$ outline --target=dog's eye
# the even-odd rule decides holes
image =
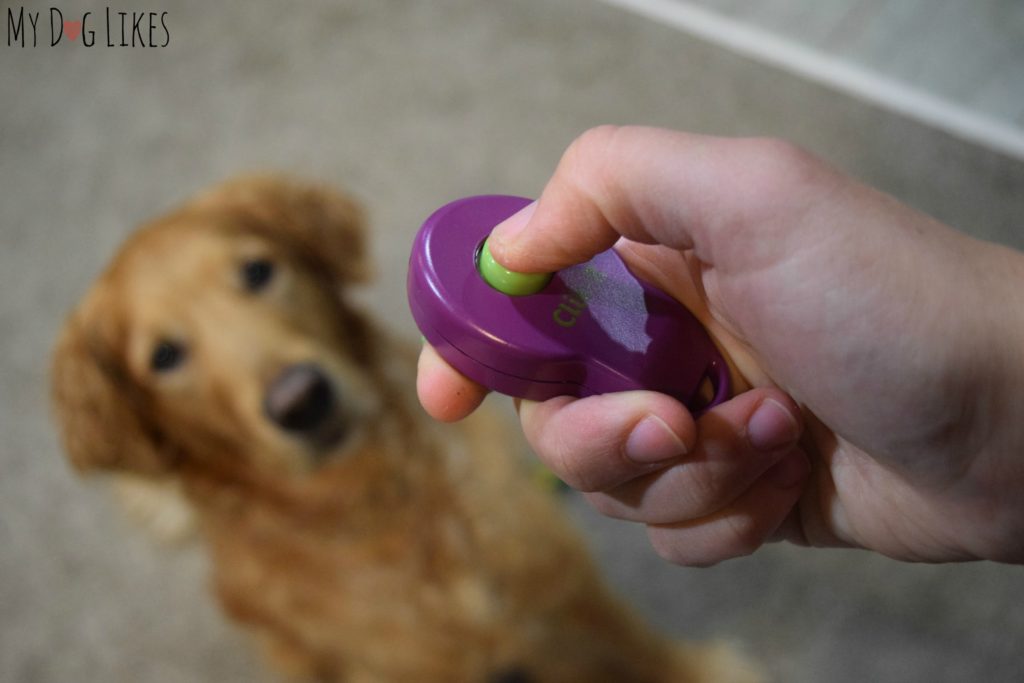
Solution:
[[[253,259],[242,264],[241,271],[242,282],[246,290],[250,292],[257,292],[263,289],[272,280],[274,273],[274,264],[270,261],[266,259]]]
[[[150,365],[153,370],[157,372],[166,372],[175,368],[181,364],[185,358],[186,354],[185,348],[180,344],[168,341],[162,341],[157,344],[152,353],[150,361]]]

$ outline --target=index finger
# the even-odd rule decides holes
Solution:
[[[452,422],[460,420],[468,416],[482,403],[488,392],[486,388],[460,374],[445,362],[429,344],[424,344],[419,357],[417,371],[417,392],[420,402],[431,417],[443,422]]]

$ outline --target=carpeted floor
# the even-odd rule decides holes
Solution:
[[[40,7],[38,47],[0,44],[0,488],[0,681],[35,683],[90,681],[145,683],[272,681],[206,596],[204,559],[195,552],[154,546],[118,514],[100,486],[81,486],[64,465],[48,418],[45,382],[48,350],[64,313],[134,225],[200,187],[236,171],[274,167],[348,186],[370,209],[379,276],[363,301],[412,339],[415,333],[405,308],[403,286],[408,245],[418,224],[433,208],[452,198],[480,192],[537,193],[569,140],[593,124],[634,122],[729,134],[771,134],[792,138],[857,175],[963,229],[1024,248],[1024,165],[716,49],[665,27],[588,0],[493,2],[446,0],[424,3],[371,0],[248,1],[144,0],[110,10],[166,12],[167,47],[106,47],[103,4],[72,0],[61,10],[66,21],[91,8],[92,48],[66,38],[51,48],[47,7]],[[638,528],[597,518],[577,499],[568,501],[615,584],[658,625],[679,635],[735,639],[785,682],[1014,682],[1024,679],[1024,612],[1017,608],[1024,569],[987,564],[939,567],[904,565],[851,551],[807,551],[780,546],[709,570],[673,568],[655,557]]]

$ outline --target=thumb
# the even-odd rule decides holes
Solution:
[[[552,272],[586,260],[611,247],[621,236],[638,242],[692,250],[701,261],[711,264],[737,250],[727,248],[743,237],[740,228],[756,225],[766,209],[779,205],[778,185],[792,178],[793,160],[805,155],[781,141],[708,137],[655,128],[604,126],[587,131],[569,146],[539,200],[495,227],[490,243],[492,255],[505,267],[516,272]]]

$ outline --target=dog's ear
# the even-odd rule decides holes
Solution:
[[[371,270],[366,252],[363,214],[357,203],[337,190],[273,175],[250,175],[232,179],[203,193],[192,202],[191,207],[203,210],[226,211],[236,215],[253,229],[297,252],[306,260],[316,263],[342,283],[363,282],[370,278]]]
[[[84,472],[95,470],[112,470],[133,472],[145,475],[156,475],[167,471],[170,459],[162,448],[156,431],[146,426],[136,404],[137,392],[133,390],[124,365],[118,361],[102,326],[90,319],[89,307],[85,303],[68,317],[54,349],[51,370],[51,390],[54,412],[68,457],[77,470]]]

